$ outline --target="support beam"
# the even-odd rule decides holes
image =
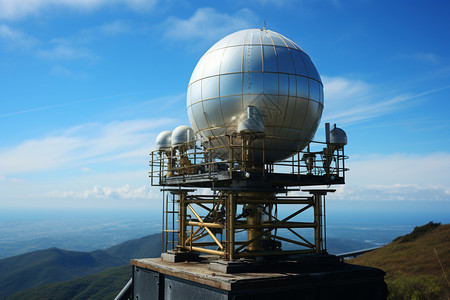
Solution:
[[[219,247],[219,248],[223,250],[223,246],[217,238],[214,233],[212,233],[210,229],[208,227],[204,227],[205,229],[211,237],[216,243]],[[198,222],[204,223],[200,216],[197,213],[192,207],[189,203],[188,205],[187,205],[192,212],[197,218],[200,221]]]

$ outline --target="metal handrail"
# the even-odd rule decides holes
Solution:
[[[188,149],[187,145],[176,149],[172,148],[164,151],[158,150],[152,151],[150,164],[151,166],[150,176],[152,185],[160,186],[164,184],[166,178],[179,176],[184,177],[188,175],[203,175],[212,180],[214,174],[221,170],[229,173],[230,180],[235,172],[246,172],[249,165],[253,171],[261,172],[263,176],[274,173],[301,175],[307,175],[344,177],[346,170],[344,162],[349,157],[344,154],[343,147],[339,147],[321,142],[311,142],[309,144],[330,145],[329,150],[317,151],[310,151],[310,145],[307,150],[296,152],[290,157],[281,161],[269,163],[261,162],[251,162],[243,155],[236,155],[235,151],[242,153],[250,151],[262,151],[264,159],[264,152],[269,151],[280,151],[285,152],[289,150],[249,146],[242,143],[241,145],[233,144],[231,137],[228,144],[202,148],[195,147],[194,149],[184,150],[179,149]],[[226,159],[221,159],[216,156],[212,157],[215,151],[228,151],[228,155]],[[261,166],[254,169],[254,164]]]
[[[131,278],[119,293],[115,298],[114,300],[130,300],[132,299],[133,283],[133,279]]]

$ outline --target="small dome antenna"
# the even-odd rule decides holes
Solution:
[[[264,20],[264,25],[263,29],[265,32],[266,28],[266,20]]]

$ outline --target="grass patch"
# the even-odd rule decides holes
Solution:
[[[429,222],[429,223],[422,226],[416,226],[412,232],[403,236],[398,237],[392,241],[401,243],[410,242],[415,240],[426,233],[431,231],[440,226],[441,226],[441,223],[439,223]]]
[[[446,282],[428,275],[408,276],[401,275],[387,281],[388,289],[389,293],[388,298],[390,300],[407,300],[414,299],[412,300],[427,299],[448,299],[449,293]]]
[[[385,280],[388,286],[389,293],[389,299],[450,299],[450,288],[444,276],[450,277],[450,224],[442,225],[438,223],[431,222],[425,225],[417,227],[409,234],[397,238],[391,243],[381,248],[365,254],[353,259],[347,261],[351,263],[379,268],[386,272]]]

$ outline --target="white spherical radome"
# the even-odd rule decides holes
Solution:
[[[185,125],[181,125],[181,126],[176,127],[173,131],[171,135],[171,141],[172,147],[177,147],[182,145],[185,144],[190,148],[194,145],[195,135],[193,131],[190,127]]]
[[[239,122],[249,106],[255,107],[264,115],[264,146],[266,150],[264,156],[266,162],[274,162],[284,159],[305,148],[315,134],[320,121],[323,109],[323,86],[319,75],[309,56],[294,42],[278,33],[270,30],[250,29],[236,32],[225,37],[212,46],[200,59],[192,74],[187,90],[187,108],[189,120],[194,131],[204,139],[210,139],[213,146],[226,145],[228,141],[224,136],[235,133]],[[226,159],[226,150],[215,153],[219,157]],[[262,139],[256,139],[255,143],[257,147],[263,144]],[[261,159],[261,155],[255,155],[256,160]]]
[[[172,132],[170,131],[164,131],[159,134],[158,135],[156,139],[156,149],[159,150],[170,150],[170,149],[172,146],[171,138],[172,134]]]

